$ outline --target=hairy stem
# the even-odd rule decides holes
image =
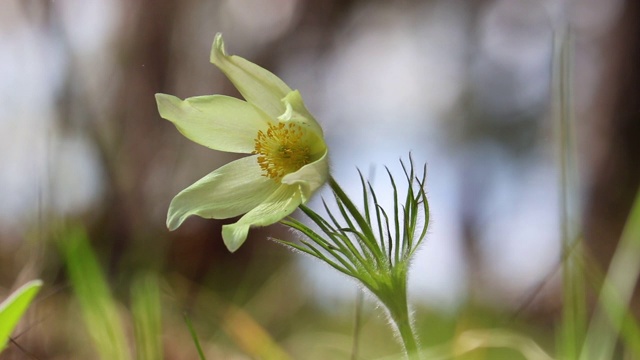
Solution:
[[[404,304],[397,303],[395,309],[389,308],[391,317],[395,323],[409,360],[420,360],[418,343],[414,332],[412,328],[406,300],[406,296],[404,296]]]

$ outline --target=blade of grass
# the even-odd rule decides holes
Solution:
[[[183,316],[184,321],[188,328],[191,336],[197,349],[200,360],[206,360],[206,358],[203,351],[201,346],[196,332],[190,319],[190,318],[187,313],[184,313]]]
[[[34,280],[25,284],[14,292],[0,304],[0,353],[4,350],[12,332],[36,295],[42,286],[42,281],[38,280]]]
[[[66,263],[68,275],[78,301],[85,325],[101,359],[131,359],[131,354],[125,336],[125,331],[118,309],[118,305],[112,297],[95,255],[91,249],[85,231],[79,227],[73,227],[61,235],[58,242]]]
[[[626,342],[629,350],[634,353],[633,358],[640,358],[640,346],[637,335],[637,322],[630,316],[628,307],[640,274],[640,190],[637,195],[616,251],[612,259],[608,273],[602,284],[598,302],[598,307],[596,311],[583,347],[582,359],[608,359],[612,358],[618,334],[622,331],[623,339],[630,339]]]
[[[139,276],[134,281],[131,288],[132,308],[132,313],[134,321],[135,332],[137,351],[137,359],[142,360],[148,360],[163,359],[163,354],[161,338],[162,334],[162,325],[160,297],[160,292],[158,284],[158,280],[155,274],[150,273]]]
[[[584,277],[578,264],[582,255],[582,251],[581,241],[581,237],[576,233],[577,225],[577,218],[573,216],[573,203],[576,199],[575,193],[577,186],[575,179],[575,168],[572,124],[573,120],[572,105],[572,55],[571,38],[568,26],[557,30],[555,37],[554,62],[554,85],[555,89],[557,138],[559,144],[560,190],[561,232],[563,253],[567,260],[563,264],[563,305],[561,331],[561,358],[570,360],[578,358],[586,330],[587,316]]]
[[[356,294],[356,298],[354,320],[354,328],[352,349],[351,360],[357,360],[359,351],[359,342],[361,326],[362,319],[363,303],[363,297],[362,290],[358,288]]]

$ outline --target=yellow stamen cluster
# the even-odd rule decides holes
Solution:
[[[255,140],[255,149],[253,153],[258,155],[258,162],[264,173],[263,175],[276,180],[280,180],[287,174],[297,171],[303,166],[311,162],[310,148],[304,141],[305,132],[297,123],[284,123],[270,124],[266,132],[259,131]]]

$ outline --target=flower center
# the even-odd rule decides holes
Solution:
[[[258,162],[264,173],[263,175],[276,180],[281,180],[285,175],[296,171],[311,162],[310,148],[303,140],[305,133],[303,129],[296,123],[284,123],[270,124],[266,132],[259,131],[255,140],[255,149],[252,153],[258,155]]]

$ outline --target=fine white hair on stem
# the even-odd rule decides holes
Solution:
[[[418,343],[413,324],[413,317],[407,302],[407,286],[408,272],[412,259],[427,235],[429,222],[429,207],[425,188],[427,172],[425,164],[421,172],[416,173],[414,161],[410,155],[408,163],[399,160],[403,170],[400,178],[406,180],[406,193],[400,194],[398,183],[389,168],[385,167],[393,200],[393,208],[384,208],[370,182],[365,180],[363,174],[358,170],[361,187],[362,202],[358,207],[333,178],[329,177],[335,207],[331,208],[324,198],[321,205],[327,215],[323,216],[306,206],[301,204],[300,209],[311,222],[310,226],[294,218],[283,220],[283,224],[303,235],[298,242],[275,239],[275,241],[312,256],[355,280],[375,296],[387,311],[388,316],[410,359],[418,358]]]

